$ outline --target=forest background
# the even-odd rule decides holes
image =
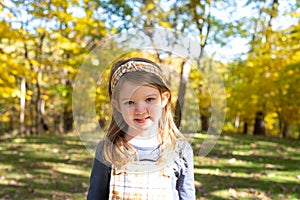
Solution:
[[[209,60],[218,70],[222,77],[226,92],[226,120],[223,131],[227,132],[268,135],[287,138],[300,139],[300,108],[299,66],[300,62],[299,41],[300,34],[299,9],[299,1],[245,1],[241,2],[231,1],[133,1],[42,1],[9,1],[1,2],[0,57],[1,61],[0,86],[0,106],[1,134],[6,134],[15,130],[19,133],[36,135],[49,134],[60,134],[73,129],[72,102],[72,84],[81,64],[90,51],[98,45],[102,39],[109,35],[119,33],[134,28],[142,30],[151,27],[161,27],[175,32],[182,36],[192,35],[200,45],[201,53],[195,66],[204,70],[206,66],[200,60]],[[210,92],[197,70],[190,70],[188,79],[192,85],[198,99],[201,116],[198,129],[204,131],[208,129],[210,113]],[[110,110],[107,108],[108,98],[105,86],[99,86],[97,109],[100,124],[107,122]],[[158,52],[149,56],[158,63],[170,65],[180,74],[183,70],[185,59],[173,61],[172,57],[160,56]],[[185,105],[194,100],[185,96]],[[242,13],[245,9],[253,14],[247,15]],[[177,93],[184,96],[185,92],[180,91]]]
[[[74,130],[72,103],[74,81],[81,65],[92,50],[101,44],[101,41],[109,36],[135,29],[145,31],[150,28],[162,28],[175,32],[177,37],[169,42],[173,43],[180,42],[182,37],[192,36],[199,44],[199,57],[192,62],[195,68],[185,69],[188,58],[180,58],[158,51],[146,54],[142,52],[131,52],[124,56],[146,56],[158,63],[172,68],[168,76],[175,92],[173,106],[175,115],[194,116],[195,110],[192,106],[196,96],[198,104],[199,120],[176,120],[183,132],[190,132],[190,127],[197,127],[197,132],[205,133],[209,129],[211,113],[211,92],[198,69],[202,71],[210,70],[212,64],[221,76],[226,92],[226,117],[222,131],[231,134],[244,134],[246,138],[256,135],[299,141],[300,137],[300,19],[300,1],[296,0],[283,1],[279,0],[251,0],[237,1],[233,0],[223,1],[219,0],[189,1],[174,0],[168,1],[82,0],[44,0],[6,1],[0,0],[0,135],[4,142],[6,138],[56,136],[61,136]],[[111,112],[105,81],[97,86],[96,95],[96,107],[98,124],[103,128],[108,123]],[[192,88],[195,96],[191,96],[186,88],[189,83]],[[185,113],[180,113],[180,105],[185,107]],[[113,57],[116,52],[112,51],[109,57]],[[105,72],[103,79],[107,79]]]

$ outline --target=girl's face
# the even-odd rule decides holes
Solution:
[[[158,122],[162,115],[162,111],[168,102],[170,96],[169,92],[165,92],[161,94],[159,90],[155,88],[148,85],[142,85],[126,81],[121,85],[119,94],[117,100],[113,100],[113,106],[122,114],[123,120],[127,123],[128,127],[127,134],[133,137],[140,136],[144,137],[148,137],[152,135],[156,135],[158,132]]]

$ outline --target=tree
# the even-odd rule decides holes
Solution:
[[[6,28],[1,33],[2,42],[5,55],[11,54],[11,63],[15,63],[15,67],[10,67],[9,76],[13,76],[15,80],[13,84],[16,91],[8,93],[6,98],[19,97],[19,104],[12,102],[11,107],[14,107],[16,111],[20,113],[20,122],[11,121],[16,128],[19,124],[21,128],[21,134],[25,131],[32,134],[42,134],[50,129],[51,133],[68,131],[72,129],[72,109],[71,105],[72,99],[72,80],[85,56],[99,43],[101,39],[106,33],[106,29],[104,23],[97,18],[98,3],[85,1],[80,3],[76,1],[52,1],[44,0],[37,2],[29,0],[27,1],[12,1],[9,6],[3,3],[3,10],[4,22],[0,25]],[[9,67],[10,65],[6,58],[4,62],[4,67]],[[75,12],[80,10],[82,14],[81,16]],[[10,52],[6,49],[14,49]],[[9,106],[4,103],[5,107]],[[9,32],[13,34],[7,34]]]
[[[253,17],[249,21],[253,24],[247,29],[254,31],[249,31],[253,35],[249,35],[250,43],[250,50],[247,59],[239,62],[232,68],[232,73],[230,95],[229,101],[232,114],[235,112],[244,122],[247,128],[249,128],[248,124],[253,122],[253,130],[255,134],[287,135],[291,123],[288,116],[283,123],[283,115],[288,113],[282,114],[288,109],[285,108],[287,102],[283,103],[282,99],[285,98],[288,85],[283,82],[283,75],[287,72],[286,68],[298,62],[297,59],[291,59],[293,54],[297,54],[297,50],[290,49],[297,49],[290,34],[297,25],[293,25],[285,27],[274,27],[277,18],[282,18],[284,14],[287,19],[292,18],[296,6],[289,1],[290,7],[280,7],[280,2],[276,1],[249,1],[247,6],[253,6],[253,13]],[[273,123],[275,118],[279,121],[278,125]],[[294,105],[294,99],[288,103]],[[275,128],[278,127],[279,131],[276,133]]]

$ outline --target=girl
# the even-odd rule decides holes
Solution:
[[[171,111],[171,94],[169,89],[166,84],[160,67],[152,61],[141,58],[131,58],[131,59],[119,61],[114,64],[110,74],[109,93],[113,109],[112,119],[105,138],[98,144],[91,174],[90,181],[90,187],[88,192],[87,199],[92,200],[123,199],[146,200],[150,199],[157,200],[191,200],[195,199],[194,177],[193,164],[193,153],[191,147],[176,127],[174,123]]]

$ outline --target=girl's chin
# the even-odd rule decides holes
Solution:
[[[151,126],[151,123],[135,123],[135,125],[136,129],[143,130],[149,130]]]

